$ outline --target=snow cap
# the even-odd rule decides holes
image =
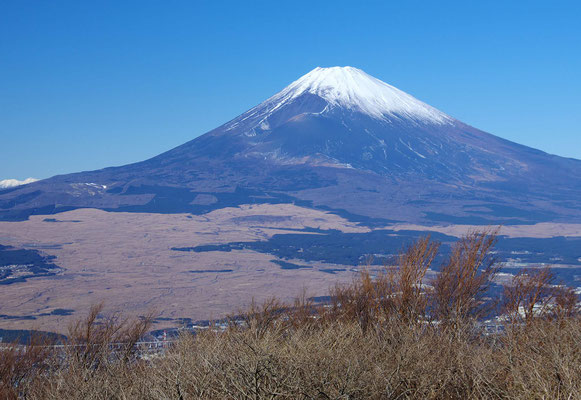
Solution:
[[[413,119],[417,121],[440,124],[450,123],[454,120],[442,112],[422,102],[410,95],[384,82],[369,75],[363,71],[353,67],[348,66],[344,67],[316,68],[292,83],[265,103],[278,104],[274,109],[279,108],[282,104],[290,101],[305,93],[314,94],[324,99],[333,106],[345,108],[360,112],[378,119],[384,119],[393,116]]]

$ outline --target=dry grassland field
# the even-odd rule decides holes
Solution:
[[[270,261],[277,257],[249,250],[203,253],[171,251],[172,247],[192,246],[240,241],[258,241],[267,239],[278,233],[295,232],[312,235],[318,233],[299,231],[305,228],[333,229],[354,233],[370,231],[333,214],[289,205],[264,205],[220,209],[205,215],[171,214],[116,213],[90,209],[81,209],[50,216],[34,216],[23,222],[0,222],[0,243],[26,249],[36,249],[47,255],[56,256],[55,263],[65,270],[52,277],[31,278],[24,282],[0,286],[0,315],[9,316],[0,320],[0,328],[21,329],[39,329],[64,332],[69,322],[85,312],[91,305],[103,301],[108,309],[137,315],[153,309],[162,318],[155,327],[174,326],[176,318],[206,319],[222,317],[245,306],[254,298],[259,301],[274,295],[288,300],[305,289],[312,295],[325,294],[333,282],[350,280],[352,271],[330,274],[319,271],[319,266],[328,268],[334,265],[313,264],[313,268],[285,270]],[[74,309],[73,315],[46,315],[56,309]]]
[[[339,282],[350,282],[357,270],[357,265],[345,265],[288,258],[283,260],[274,255],[245,248],[220,251],[176,251],[171,249],[239,242],[267,241],[277,234],[321,235],[321,231],[333,230],[347,234],[366,234],[373,230],[330,213],[288,204],[261,204],[219,209],[204,215],[107,212],[94,209],[80,209],[51,216],[33,216],[26,222],[0,222],[0,243],[22,249],[38,250],[41,255],[56,257],[53,262],[63,269],[54,276],[29,278],[25,281],[0,286],[0,328],[21,329],[36,329],[65,332],[71,320],[76,319],[95,303],[104,302],[107,309],[137,315],[153,310],[160,316],[154,328],[176,327],[184,317],[193,320],[220,318],[243,309],[254,299],[258,301],[274,296],[288,301],[306,290],[310,296],[326,295],[330,287]],[[559,235],[581,236],[581,225],[545,224],[502,227],[500,233],[509,237],[544,238]],[[376,229],[432,231],[458,237],[475,226],[437,226],[393,225]],[[292,267],[283,268],[285,262]]]
[[[539,238],[549,238],[561,236],[572,237],[581,237],[581,224],[572,224],[543,222],[532,225],[507,225],[499,227],[499,234],[509,237],[518,238],[516,237]],[[388,227],[394,231],[407,230],[437,232],[457,237],[460,237],[468,231],[482,228],[481,226],[469,225],[439,225],[429,226],[413,224],[395,224]]]

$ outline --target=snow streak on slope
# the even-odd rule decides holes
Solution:
[[[313,70],[288,86],[280,92],[267,100],[256,108],[266,108],[271,113],[298,97],[306,93],[314,94],[324,99],[332,106],[340,107],[363,113],[377,119],[387,119],[391,117],[411,119],[418,122],[441,124],[453,123],[453,119],[440,111],[418,100],[412,96],[367,74],[361,70],[351,67],[340,67],[322,68],[318,67]]]

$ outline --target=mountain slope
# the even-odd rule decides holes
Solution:
[[[542,221],[581,221],[581,161],[553,156],[494,136],[471,127],[395,88],[353,67],[315,69],[264,102],[231,121],[185,144],[151,159],[126,166],[54,177],[19,188],[0,192],[0,218],[7,220],[23,219],[32,214],[46,214],[79,207],[94,207],[114,211],[181,212],[198,213],[221,207],[256,202],[298,202],[304,205],[329,209],[356,218],[414,222],[531,223]]]

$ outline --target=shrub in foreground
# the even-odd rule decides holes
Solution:
[[[212,329],[193,335],[185,333],[164,353],[147,360],[139,356],[136,344],[147,329],[150,318],[131,321],[111,317],[96,324],[101,308],[94,308],[87,318],[72,326],[69,347],[64,351],[40,352],[22,353],[22,362],[13,356],[1,359],[2,394],[31,399],[411,399],[575,399],[581,397],[581,321],[573,291],[555,284],[550,270],[526,270],[505,286],[503,304],[487,297],[487,290],[497,272],[489,253],[495,241],[494,232],[479,232],[468,235],[456,244],[449,259],[440,267],[442,273],[428,285],[425,277],[438,252],[438,245],[425,238],[404,250],[398,260],[399,268],[388,268],[374,278],[366,270],[350,284],[333,288],[330,305],[315,306],[304,295],[288,306],[273,299],[261,305],[253,304],[241,320],[234,320],[225,331]],[[481,317],[499,305],[506,316],[503,333],[488,335],[482,330]],[[26,374],[10,374],[11,367],[16,371],[28,370]],[[113,350],[111,343],[123,344]]]

